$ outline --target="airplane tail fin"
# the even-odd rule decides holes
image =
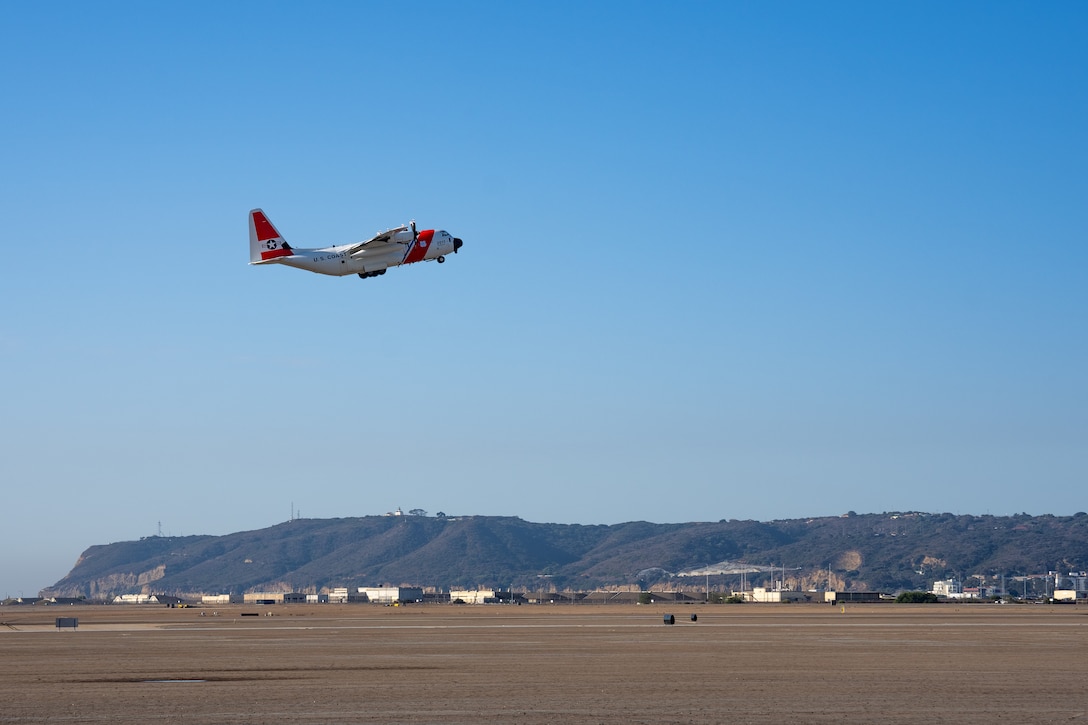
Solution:
[[[249,212],[249,227],[251,264],[257,264],[274,261],[281,257],[291,256],[293,253],[292,249],[286,242],[261,209],[254,209]]]

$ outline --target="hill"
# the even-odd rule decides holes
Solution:
[[[712,571],[750,567],[749,585],[768,579],[767,567],[785,567],[786,580],[804,588],[824,585],[830,575],[834,589],[927,589],[937,579],[978,575],[996,577],[1088,570],[1088,513],[1065,517],[1024,515],[1004,517],[906,512],[763,522],[724,520],[714,523],[658,524],[646,522],[600,525],[531,523],[515,517],[463,517],[379,516],[333,519],[298,519],[260,530],[217,536],[159,537],[89,547],[64,579],[42,592],[46,596],[105,598],[124,593],[154,592],[183,595],[204,592],[319,591],[323,588],[405,584],[440,587],[487,587],[584,590],[605,587],[672,587],[703,584],[702,572],[696,580],[672,576],[677,573],[710,566]],[[714,585],[739,584],[740,574],[714,576]]]

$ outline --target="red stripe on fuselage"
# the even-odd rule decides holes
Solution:
[[[426,230],[418,233],[416,241],[404,258],[401,264],[408,264],[420,261],[424,259],[431,244],[433,242],[434,230]]]
[[[275,228],[262,212],[254,212],[253,217],[258,241],[264,241],[281,236]]]
[[[281,257],[292,256],[294,252],[289,248],[282,248],[270,251],[263,251],[261,254],[262,261]]]

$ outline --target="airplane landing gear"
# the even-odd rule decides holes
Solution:
[[[443,256],[438,256],[435,260],[439,263],[444,263],[445,261],[445,257]]]
[[[361,273],[357,274],[361,278],[367,278],[380,276],[385,274],[386,270],[382,269],[377,271]]]

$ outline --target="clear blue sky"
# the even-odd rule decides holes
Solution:
[[[575,523],[785,518],[899,510],[1067,515],[1088,508],[1088,43],[1088,7],[1083,3],[609,3],[7,3],[3,7],[0,104],[0,228],[5,246],[0,341],[1,595],[32,594],[62,577],[87,546],[156,534],[217,534],[266,527],[290,517],[348,517],[410,508]],[[296,247],[347,243],[413,219],[464,238],[465,247],[445,264],[417,264],[368,281],[248,265],[246,211],[260,205]]]

